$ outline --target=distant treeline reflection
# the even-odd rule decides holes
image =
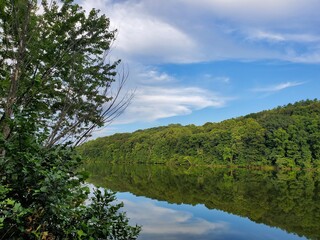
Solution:
[[[130,192],[136,195],[142,195],[153,199],[164,200],[171,203],[199,204],[203,204],[210,209],[217,209],[248,218],[258,223],[262,223],[280,228],[292,233],[305,236],[311,239],[320,239],[320,173],[312,171],[303,172],[287,171],[261,171],[229,168],[219,169],[199,167],[172,167],[161,165],[142,165],[138,164],[128,165],[110,165],[100,162],[87,164],[84,168],[91,173],[90,182],[96,185],[108,188],[114,191]]]

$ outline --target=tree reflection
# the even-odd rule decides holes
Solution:
[[[320,235],[320,176],[319,172],[269,171],[249,171],[245,169],[219,169],[199,167],[171,167],[159,165],[106,165],[102,163],[92,163],[84,167],[92,174],[90,181],[96,185],[108,188],[114,191],[129,192],[138,195],[160,200],[164,200],[170,203],[200,204],[204,204],[208,209],[217,209],[248,218],[255,222],[277,227],[293,233],[313,239],[318,239]]]

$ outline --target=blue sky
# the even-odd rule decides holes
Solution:
[[[305,99],[319,98],[320,80],[320,16],[318,12],[320,5],[320,0],[271,0],[265,1],[255,0],[104,0],[80,0],[84,9],[98,8],[110,18],[112,27],[119,30],[110,55],[111,59],[122,59],[124,68],[129,72],[128,89],[135,89],[135,97],[125,113],[107,127],[94,133],[94,137],[108,135],[118,132],[127,132],[174,123],[202,125],[207,122],[215,122],[267,109]]]

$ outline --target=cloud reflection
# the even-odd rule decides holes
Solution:
[[[204,219],[195,217],[189,212],[181,211],[176,210],[155,205],[153,202],[146,202],[142,204],[130,201],[126,199],[118,199],[125,204],[124,211],[126,211],[128,216],[133,223],[142,224],[142,234],[152,234],[156,235],[160,234],[167,235],[176,235],[180,234],[187,235],[202,235],[211,232],[217,233],[220,232],[228,230],[228,224],[225,222],[210,222]]]

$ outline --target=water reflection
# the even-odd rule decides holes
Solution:
[[[182,211],[178,209],[171,209],[167,207],[162,206],[158,206],[155,202],[148,200],[141,202],[133,202],[126,199],[120,198],[124,203],[132,221],[137,221],[143,225],[143,231],[144,235],[161,235],[162,238],[165,231],[166,236],[171,236],[184,234],[185,235],[197,236],[205,234],[209,232],[213,233],[217,233],[228,229],[228,224],[224,222],[210,222],[204,219],[195,217],[188,211]]]
[[[133,223],[143,224],[143,231],[139,239],[275,239],[300,239],[296,234],[303,235],[313,239],[319,239],[320,206],[319,197],[320,193],[319,174],[310,172],[306,173],[262,172],[252,171],[223,169],[183,168],[174,169],[162,166],[101,166],[94,164],[85,167],[92,173],[91,183],[114,190],[128,193],[118,193],[117,197],[125,203],[125,210]],[[278,228],[288,231],[283,231]]]
[[[259,240],[271,239],[275,240],[296,239],[302,239],[297,236],[287,233],[276,228],[271,228],[262,224],[256,224],[248,219],[236,216],[217,210],[209,210],[203,205],[192,206],[183,204],[179,205],[162,202],[143,197],[138,197],[128,193],[118,193],[117,196],[119,200],[124,202],[125,206],[124,209],[133,224],[137,223],[143,225],[143,230],[138,240],[147,240],[151,239],[158,240],[170,239],[175,240],[212,240],[210,239],[221,240],[229,239],[236,240],[246,240],[250,239]]]

